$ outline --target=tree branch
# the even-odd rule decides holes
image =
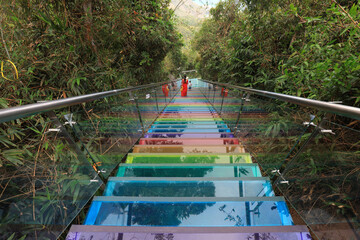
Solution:
[[[356,27],[359,29],[360,29],[359,23],[353,19],[349,13],[335,0],[332,0],[332,2],[336,4],[344,13],[348,16],[355,26]]]
[[[9,60],[11,61],[11,60],[7,47],[4,37],[3,31],[1,23],[2,22],[2,18],[0,18],[0,32],[3,44]]]

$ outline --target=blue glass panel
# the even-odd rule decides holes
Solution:
[[[154,133],[169,132],[173,133],[177,132],[182,133],[200,133],[204,132],[211,133],[223,133],[221,132],[229,133],[231,132],[230,129],[226,128],[220,129],[215,128],[206,129],[190,128],[184,129],[186,128],[180,129],[175,129],[171,128],[167,129],[163,129],[151,128],[153,129],[149,129],[148,133]]]
[[[110,201],[113,199],[123,199],[114,197],[98,197],[94,199],[86,219],[85,225],[131,226],[190,226],[194,227],[199,226],[221,226],[225,227],[248,226],[270,226],[293,225],[289,212],[284,201],[276,201],[283,198],[275,197],[267,198],[268,202],[263,198],[253,198],[253,200],[258,199],[261,201],[192,201],[191,197],[188,201],[161,201],[157,202],[140,200],[136,201]],[[101,201],[108,199],[109,201]],[[274,198],[274,201],[269,200]]]
[[[151,180],[147,179],[141,180],[120,180],[123,178],[110,178],[105,191],[104,196],[113,196],[134,197],[138,196],[147,197],[251,197],[274,196],[270,182],[267,180],[262,178],[257,180],[252,179],[239,181],[237,180],[211,180],[203,181],[199,179],[190,181],[188,180],[181,180],[183,181],[169,179],[163,180]]]
[[[148,138],[232,138],[235,136],[231,133],[148,133],[143,137]]]
[[[172,165],[168,166],[120,166],[117,175],[119,177],[205,177],[209,178],[230,177],[260,177],[261,175],[259,167],[255,164],[240,164],[242,165],[214,166],[176,166]]]

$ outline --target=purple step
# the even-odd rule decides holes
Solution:
[[[171,227],[125,227],[101,226],[73,225],[71,228],[66,240],[102,240],[106,239],[117,240],[147,240],[162,239],[185,240],[217,240],[221,239],[232,240],[244,240],[265,239],[288,240],[310,240],[312,239],[306,227],[301,225],[291,226],[285,226],[249,227],[225,227]]]

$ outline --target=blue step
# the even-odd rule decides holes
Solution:
[[[113,197],[103,196],[94,198],[85,221],[85,225],[124,226],[156,226],[211,227],[272,226],[282,226],[293,225],[292,219],[286,205],[285,200],[281,197],[254,197],[232,198],[183,198],[141,197]]]
[[[118,177],[110,177],[103,196],[111,196],[134,197],[140,196],[145,197],[255,197],[274,196],[271,184],[268,178],[258,177],[234,178],[211,179],[207,178],[163,178],[139,178],[134,177],[130,178]]]

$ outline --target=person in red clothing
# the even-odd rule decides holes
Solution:
[[[185,74],[182,80],[181,93],[182,98],[183,97],[186,97],[187,95],[188,77],[187,79],[186,75]]]
[[[162,86],[162,90],[166,98],[167,96],[168,98],[169,90],[168,84],[166,84]]]
[[[227,97],[228,95],[228,89],[222,88],[221,92],[221,96]]]

